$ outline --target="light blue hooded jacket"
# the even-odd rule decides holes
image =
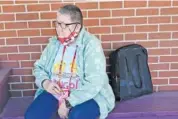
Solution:
[[[72,106],[75,106],[84,102],[88,100],[93,99],[97,102],[100,108],[100,119],[105,119],[108,115],[108,113],[112,111],[115,105],[115,100],[113,92],[110,85],[109,84],[109,80],[106,71],[106,61],[100,40],[99,40],[93,35],[86,31],[84,27],[83,27],[79,35],[76,40],[76,44],[78,45],[77,60],[76,59],[77,67],[77,74],[80,78],[81,84],[80,88],[76,89],[72,89],[69,97],[68,98],[69,101]],[[46,79],[51,79],[52,74],[51,69],[53,65],[56,56],[59,48],[61,44],[60,43],[57,39],[57,37],[53,37],[49,39],[49,43],[48,44],[42,53],[40,59],[35,62],[34,67],[33,74],[36,78],[35,82],[38,87],[39,87],[37,91],[36,90],[35,98],[44,91],[43,87],[42,86],[42,81]]]

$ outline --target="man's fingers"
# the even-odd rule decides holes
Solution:
[[[52,94],[57,95],[59,94],[55,91],[53,90],[52,90]]]
[[[54,90],[56,90],[54,87],[50,89],[49,92],[55,95],[56,95],[60,94]]]
[[[54,91],[56,94],[60,94],[61,93],[55,86]]]
[[[58,82],[54,83],[54,86],[58,88],[60,91],[61,89],[57,83]]]
[[[61,89],[56,82],[55,84],[54,82],[53,86],[54,86],[56,90],[54,90],[58,92],[56,93],[60,93],[61,91]]]

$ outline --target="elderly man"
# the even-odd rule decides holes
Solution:
[[[54,118],[66,119],[64,118],[73,119],[105,119],[110,111],[114,108],[115,104],[115,100],[113,92],[109,84],[108,77],[106,71],[106,63],[105,58],[102,47],[100,42],[97,38],[86,31],[83,25],[83,18],[81,10],[77,6],[73,5],[66,5],[59,9],[57,13],[57,19],[54,23],[56,30],[56,36],[51,38],[47,46],[44,50],[39,60],[35,61],[33,73],[36,79],[35,82],[39,88],[36,93],[35,99],[32,103],[28,108],[25,114],[25,119],[52,119],[54,115],[58,115]]]

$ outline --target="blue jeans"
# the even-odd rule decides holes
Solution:
[[[45,91],[37,97],[28,108],[25,114],[25,119],[60,119],[60,118],[57,113],[58,107],[58,100],[51,94]],[[67,119],[97,119],[99,116],[100,115],[99,108],[98,104],[92,99],[90,100],[89,100],[72,108],[71,109],[68,116],[69,118]]]

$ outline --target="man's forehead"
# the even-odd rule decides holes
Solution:
[[[57,21],[67,23],[69,22],[70,24],[71,20],[71,19],[69,15],[63,14],[62,14],[58,12],[57,15]]]

